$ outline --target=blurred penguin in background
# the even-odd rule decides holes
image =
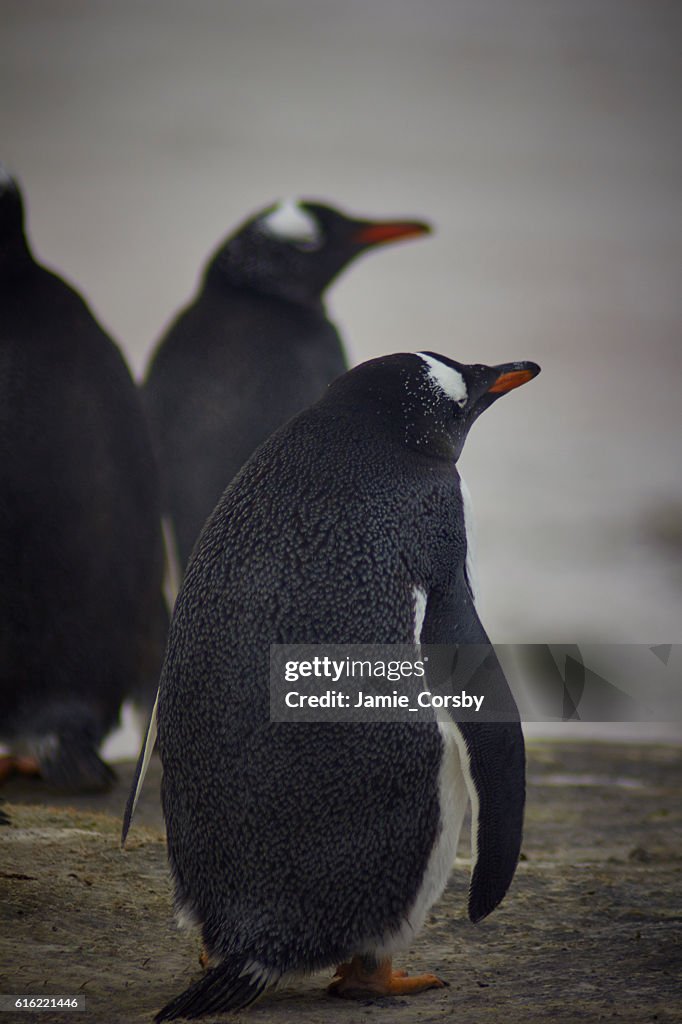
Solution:
[[[156,684],[165,636],[165,613],[161,594],[162,560],[158,474],[139,394],[118,348],[104,332],[79,294],[59,277],[35,261],[25,234],[22,196],[17,183],[3,168],[0,172],[0,742],[11,752],[0,760],[0,778],[17,770],[40,774],[49,785],[72,792],[106,790],[115,776],[98,754],[101,741],[117,722],[122,701],[129,696],[147,704]]]
[[[322,298],[328,286],[353,259],[374,246],[425,234],[430,228],[419,221],[374,221],[353,219],[322,203],[287,200],[270,207],[250,219],[222,244],[208,263],[198,294],[174,321],[155,349],[146,375],[144,394],[161,472],[164,508],[172,529],[179,568],[183,571],[197,537],[227,484],[254,451],[276,428],[319,398],[327,385],[348,368],[338,330],[327,317]]]

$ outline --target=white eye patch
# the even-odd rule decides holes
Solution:
[[[303,209],[296,200],[289,199],[281,202],[271,212],[261,219],[260,224],[265,232],[284,241],[289,241],[297,245],[310,249],[319,248],[322,242],[322,233],[319,225],[313,214]]]
[[[416,354],[426,363],[428,378],[433,388],[461,407],[466,404],[468,396],[467,388],[462,374],[448,365],[441,362],[432,356],[420,352]]]

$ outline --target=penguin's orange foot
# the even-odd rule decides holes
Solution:
[[[445,987],[446,983],[433,974],[428,973],[411,977],[403,970],[393,971],[390,959],[377,962],[372,957],[354,956],[351,962],[339,965],[334,978],[328,987],[328,992],[335,996],[347,998],[364,998],[382,996],[392,996],[412,994],[431,988]]]
[[[18,774],[30,777],[36,777],[40,775],[40,764],[37,758],[30,756],[17,756],[15,759],[15,770]]]
[[[14,772],[14,758],[9,755],[2,755],[0,758],[0,784],[7,780]]]
[[[7,779],[16,774],[32,777],[39,775],[40,773],[39,763],[36,758],[28,756],[2,755],[0,758],[0,785],[7,780]]]

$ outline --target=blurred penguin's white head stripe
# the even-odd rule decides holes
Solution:
[[[456,370],[432,356],[420,352],[416,354],[423,360],[427,367],[429,379],[433,387],[442,393],[450,400],[461,406],[466,404],[468,393],[463,376]]]
[[[0,163],[0,193],[10,189],[14,190],[16,186],[13,178],[6,166],[2,163]]]
[[[308,211],[302,208],[298,202],[292,199],[282,200],[269,214],[263,217],[260,223],[262,228],[268,233],[281,239],[304,244],[311,247],[319,245],[322,237],[320,227],[315,217]]]

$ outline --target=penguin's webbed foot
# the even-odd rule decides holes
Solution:
[[[409,977],[406,971],[392,969],[392,963],[390,959],[378,961],[366,956],[355,956],[350,962],[339,965],[334,978],[328,987],[329,994],[346,998],[365,998],[413,994],[432,988],[446,987],[447,983],[430,973]]]

